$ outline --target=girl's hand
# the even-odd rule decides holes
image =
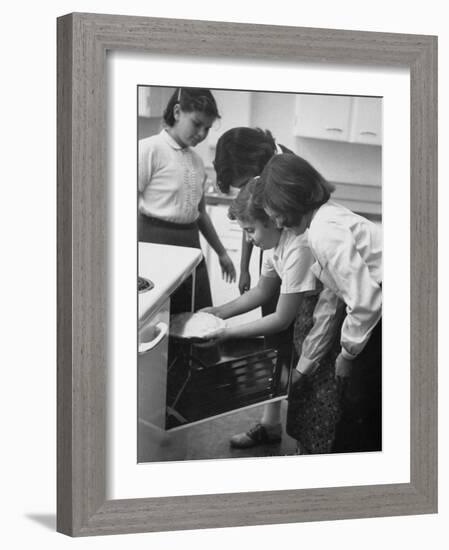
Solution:
[[[232,261],[227,252],[225,252],[218,256],[219,262],[221,267],[223,278],[226,282],[234,282],[236,279],[236,272]]]
[[[305,385],[307,380],[307,376],[296,369],[292,369],[291,380],[291,391],[294,391],[295,393],[296,394],[301,391],[304,386]]]
[[[351,376],[353,367],[353,361],[347,359],[340,353],[336,359],[335,368],[335,376],[338,380],[338,378],[348,378]]]
[[[342,393],[343,399],[349,403],[360,403],[363,399],[363,394],[360,377],[359,373],[355,370],[354,361],[346,359],[340,354],[337,358],[336,363],[336,375],[337,383]]]
[[[205,334],[202,338],[206,341],[210,343],[217,343],[222,341],[226,339],[227,337],[226,328],[218,328],[220,329],[215,329]]]
[[[217,316],[215,317],[223,318],[221,310],[222,309],[218,306],[209,306],[211,307],[206,307],[199,310],[198,311],[200,312],[207,313]]]
[[[249,271],[241,271],[239,279],[238,286],[241,295],[242,294],[243,294],[249,290],[251,286],[251,277]]]

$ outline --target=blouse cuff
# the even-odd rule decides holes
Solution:
[[[296,367],[296,370],[300,373],[304,375],[312,374],[315,370],[317,365],[316,365],[315,361],[311,360],[306,357],[302,355],[300,358],[298,363]]]
[[[352,354],[346,350],[346,349],[342,347],[341,350],[341,354],[343,357],[344,358],[348,360],[354,360],[357,356]]]

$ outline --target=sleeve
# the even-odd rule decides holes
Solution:
[[[272,251],[267,251],[263,253],[262,258],[261,275],[270,278],[277,278],[278,276],[277,272],[274,266],[272,259]]]
[[[380,284],[373,279],[366,263],[358,251],[351,230],[334,223],[332,229],[327,234],[327,238],[320,241],[325,244],[320,253],[322,264],[332,276],[346,306],[346,317],[342,325],[341,336],[342,354],[348,359],[353,359],[360,353],[365,346],[375,326],[381,317],[382,301],[382,294]]]
[[[138,192],[143,193],[148,185],[151,179],[153,171],[154,155],[154,149],[150,140],[145,139],[139,140],[138,149]]]
[[[314,260],[311,250],[308,246],[299,246],[295,245],[289,247],[285,254],[283,261],[282,272],[280,275],[282,282],[280,292],[284,294],[316,291],[316,280],[314,275],[311,270]]]
[[[301,355],[296,369],[304,374],[309,374],[315,370],[319,362],[329,350],[333,343],[341,323],[341,320],[344,314],[344,304],[332,290],[325,288],[321,292],[314,310],[313,317],[313,325],[311,329],[303,342]]]

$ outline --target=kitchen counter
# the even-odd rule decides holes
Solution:
[[[178,286],[191,274],[202,259],[202,253],[200,249],[139,242],[139,260],[138,276],[151,280],[155,287],[145,292],[139,293],[138,311],[139,319],[139,325],[143,324],[150,316],[158,310],[163,303]]]
[[[207,192],[206,195],[206,205],[215,205],[219,204],[230,205],[234,199],[237,193],[227,195],[222,193],[216,192]]]

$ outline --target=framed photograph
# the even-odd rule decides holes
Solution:
[[[204,528],[429,513],[437,511],[437,137],[437,37],[89,14],[69,14],[58,21],[58,531],[73,536]],[[242,233],[253,234],[236,205],[244,200],[240,188],[257,188],[259,172],[252,170],[228,177],[230,162],[222,155],[240,127],[270,142],[270,157],[291,162],[292,151],[304,159],[334,188],[331,200],[384,230],[383,321],[381,408],[381,445],[339,448],[314,445],[309,432],[296,426],[309,424],[310,403],[292,399],[293,376],[298,358],[298,333],[269,341],[239,329],[272,313],[276,307],[260,312],[257,306],[239,318],[216,307],[239,300],[259,277],[277,281],[282,296],[289,291],[275,255],[282,231],[274,224],[275,245],[251,237],[254,248],[266,246],[262,257],[253,249],[245,280],[240,265]],[[275,410],[282,430],[260,445],[247,445],[247,429],[268,410]],[[152,190],[178,178],[155,175],[155,168],[171,155],[175,158],[185,194],[159,195]],[[203,324],[212,323],[211,331],[237,327],[237,339],[204,345]],[[199,89],[200,100],[193,109],[188,102]]]
[[[299,299],[304,262],[300,255],[302,237],[275,227],[261,211],[257,213],[265,232],[253,236],[253,220],[248,211],[250,200],[242,189],[273,155],[296,153],[311,162],[335,188],[331,199],[382,227],[382,97],[362,96],[138,85],[138,263],[141,286],[138,301],[139,348],[138,387],[138,462],[293,455],[298,453],[325,454],[333,451],[334,428],[339,416],[337,384],[334,379],[334,356],[330,358],[308,390],[289,401],[296,404],[287,408],[290,376],[297,359],[298,342],[302,341],[315,297],[304,298],[302,306],[292,306],[292,313],[299,318],[295,326],[272,335],[259,319],[275,313],[279,290],[289,302]],[[191,205],[191,196],[182,196],[184,180],[169,192],[170,201],[158,206],[160,179],[168,168],[158,155],[167,153],[177,166],[189,154],[194,162],[201,160],[196,171],[200,190],[186,219],[186,206]],[[193,261],[181,258],[181,253],[199,256],[198,249],[185,250],[198,244],[198,228],[185,225],[195,219],[200,225],[204,218],[211,223],[218,239],[205,229],[212,246],[200,231],[200,244],[205,261],[205,271],[196,263],[196,292],[192,295],[190,281],[183,282]],[[184,330],[197,322],[200,333],[211,323],[232,335],[206,345]],[[170,113],[180,105],[188,109],[198,94],[207,107],[218,106],[215,120],[202,110],[187,111],[179,126]],[[169,283],[167,273],[173,273],[171,285],[179,285],[171,294],[165,291],[166,308],[160,307],[159,288]],[[222,272],[220,253],[225,255],[235,273],[235,279]],[[199,123],[204,117],[209,127],[190,130],[186,136],[183,124]],[[241,267],[242,251],[250,256],[246,270]],[[113,158],[123,157],[122,145],[110,153]],[[189,149],[178,144],[172,135],[182,144],[191,138],[195,146]],[[126,101],[115,93],[117,112]],[[204,212],[197,209],[204,189]],[[208,313],[189,313],[213,306]],[[258,284],[261,263],[265,279]],[[276,326],[283,323],[272,317],[267,320]],[[244,313],[249,299],[257,301]],[[175,207],[182,199],[183,209],[179,213]],[[287,258],[276,263],[272,255]],[[320,400],[324,391],[329,394],[328,400]],[[246,251],[248,241],[255,250]],[[382,450],[374,445],[370,450]]]

